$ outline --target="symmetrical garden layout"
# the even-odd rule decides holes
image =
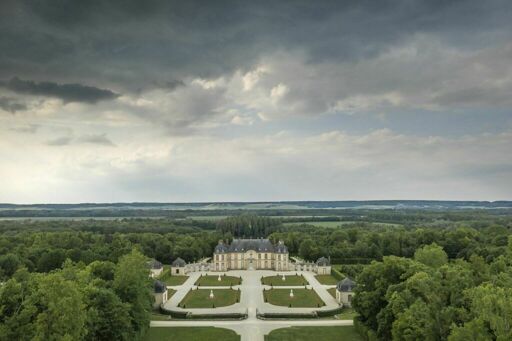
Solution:
[[[152,321],[152,327],[175,326],[204,326],[213,325],[233,330],[239,334],[242,340],[261,340],[273,330],[293,326],[329,326],[352,325],[352,320],[320,319],[301,320],[296,318],[269,320],[258,318],[267,314],[282,315],[289,317],[290,313],[306,314],[321,311],[327,311],[338,308],[340,305],[328,290],[336,287],[332,284],[323,284],[318,281],[313,272],[278,271],[268,270],[236,270],[223,273],[215,272],[196,272],[190,273],[186,281],[180,285],[167,287],[175,291],[168,301],[163,304],[163,309],[200,315],[241,314],[247,318],[234,321],[208,321],[186,320]],[[318,278],[324,283],[325,278]]]

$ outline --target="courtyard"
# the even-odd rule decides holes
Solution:
[[[247,318],[240,320],[215,320],[215,326],[236,331],[243,341],[250,340],[263,341],[265,335],[269,335],[272,330],[280,328],[287,328],[291,326],[352,326],[352,319],[322,319],[296,320],[291,319],[284,321],[258,319],[257,314],[272,314],[307,313],[338,308],[339,304],[329,291],[333,291],[334,285],[319,283],[314,272],[300,271],[246,270],[233,270],[224,272],[189,272],[187,279],[180,285],[168,286],[168,290],[175,290],[174,295],[164,304],[164,308],[176,311],[188,312],[192,314],[246,314]],[[196,327],[212,325],[212,321],[199,321],[175,320],[152,321],[151,325],[155,327],[181,327],[192,326]],[[293,290],[293,298],[290,298],[290,290]],[[209,297],[213,290],[214,298]],[[286,280],[282,280],[284,274]],[[218,280],[220,274],[221,281]]]

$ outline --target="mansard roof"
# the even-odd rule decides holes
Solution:
[[[337,286],[337,290],[341,292],[352,292],[355,287],[356,287],[356,282],[355,282],[348,277],[346,277],[346,278],[339,282],[338,282]]]
[[[167,289],[166,284],[160,281],[156,280],[154,283],[154,292],[157,293],[164,293]]]
[[[185,267],[186,263],[182,258],[178,257],[177,259],[173,261],[171,265],[174,267]]]
[[[215,248],[215,253],[238,252],[245,252],[249,250],[253,250],[259,252],[270,252],[287,253],[288,251],[286,247],[281,240],[278,245],[274,246],[269,239],[234,239],[230,245],[225,245],[221,240]]]
[[[330,264],[330,260],[324,257],[322,257],[318,259],[316,263],[319,266],[329,266]]]
[[[148,268],[153,269],[159,269],[163,268],[163,267],[162,263],[158,261],[153,259],[153,260],[148,261],[147,264]]]

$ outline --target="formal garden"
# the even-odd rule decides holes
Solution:
[[[318,281],[320,283],[324,285],[336,285],[339,281],[339,279],[336,279],[334,276],[330,275],[316,275],[315,277]]]
[[[187,341],[191,340],[212,341],[239,341],[241,337],[233,331],[228,329],[212,327],[175,327],[171,328],[161,327],[152,327],[145,336],[144,341]]]
[[[269,333],[269,335],[265,336],[265,341],[308,341],[313,339],[325,341],[337,341],[341,340],[346,341],[361,341],[363,340],[356,331],[353,326],[316,326],[314,327],[294,327],[277,329]]]
[[[240,285],[242,281],[241,277],[228,276],[224,274],[220,275],[202,275],[195,283],[196,286],[231,286]]]
[[[240,290],[228,289],[191,289],[179,304],[179,307],[186,308],[215,308],[227,306],[232,305],[240,301]]]
[[[271,304],[279,306],[285,306],[293,308],[305,307],[320,307],[326,305],[318,295],[315,290],[311,289],[305,289],[301,288],[299,289],[271,289],[263,291],[264,301]]]
[[[301,275],[278,275],[274,276],[262,277],[261,282],[263,285],[276,286],[303,286],[309,284],[307,280]]]
[[[171,275],[170,265],[164,265],[164,269],[162,273],[158,276],[158,280],[159,280],[165,283],[166,285],[171,286],[176,286],[181,285],[190,277],[186,276],[176,276]]]

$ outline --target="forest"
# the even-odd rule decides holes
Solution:
[[[182,212],[184,217],[64,220],[0,220],[0,340],[138,340],[147,331],[151,309],[151,285],[145,263],[151,257],[168,265],[178,256],[189,262],[211,256],[218,239],[229,241],[235,237],[269,237],[273,242],[283,239],[291,255],[314,261],[321,256],[330,257],[332,263],[358,283],[354,304],[358,331],[368,340],[462,340],[506,340],[512,338],[512,241],[511,237],[512,213],[505,209],[488,210],[351,210],[339,215],[332,211],[294,211],[291,215],[276,211],[274,215],[247,212],[233,216],[219,210],[218,217],[191,216]],[[336,222],[331,226],[322,226],[321,222]]]

